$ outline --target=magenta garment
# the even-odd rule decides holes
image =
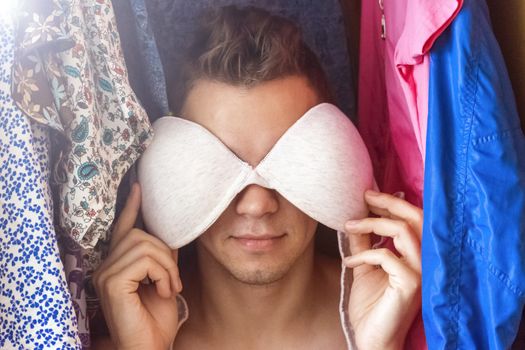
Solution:
[[[399,191],[405,192],[406,199],[415,204],[422,206],[423,173],[427,119],[428,113],[429,51],[434,42],[455,17],[461,7],[463,0],[377,0],[362,2],[358,114],[360,131],[370,151],[378,184],[383,191],[392,193]],[[384,14],[386,38],[382,39],[382,30],[381,19]]]
[[[386,193],[404,192],[407,200],[415,205],[422,206],[422,198],[426,133],[428,112],[429,63],[429,51],[434,42],[453,20],[461,8],[463,0],[376,0],[362,2],[358,112],[360,132],[369,150],[379,188]],[[421,315],[413,325],[405,345],[405,349],[427,349]],[[385,23],[382,27],[382,17]]]

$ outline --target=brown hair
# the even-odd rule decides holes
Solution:
[[[239,86],[251,87],[263,82],[287,76],[296,75],[306,77],[322,102],[332,102],[332,95],[324,72],[316,56],[303,40],[300,29],[292,22],[284,18],[254,7],[239,8],[235,6],[228,6],[207,11],[202,17],[193,39],[184,56],[179,78],[171,95],[172,107],[180,108],[193,83],[199,79],[208,79]]]

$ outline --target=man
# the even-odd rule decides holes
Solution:
[[[140,188],[135,184],[114,230],[109,255],[93,277],[111,336],[111,341],[101,342],[99,348],[139,349],[228,349],[343,349],[347,347],[339,315],[341,262],[318,253],[313,242],[318,223],[301,211],[276,191],[254,184],[243,189],[210,228],[196,240],[194,261],[179,275],[176,250],[171,250],[159,239],[134,226],[140,207]],[[205,127],[241,159],[255,167],[279,139],[304,113],[317,104],[331,100],[327,82],[316,58],[303,42],[297,28],[288,21],[253,8],[241,9],[227,7],[211,13],[204,20],[188,52],[180,97],[180,115]],[[354,277],[348,309],[357,347],[361,349],[401,349],[411,323],[420,308],[420,239],[422,220],[422,211],[402,200],[386,194],[368,191],[364,197],[371,211],[382,217],[351,221],[345,226],[353,256],[344,259],[345,266],[353,268]],[[400,257],[385,249],[371,249],[369,235],[373,233],[392,238]],[[189,319],[179,327],[179,308],[176,297],[182,290],[190,312]],[[152,280],[153,284],[142,284],[145,278]]]

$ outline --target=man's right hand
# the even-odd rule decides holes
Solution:
[[[133,228],[140,209],[141,196],[139,184],[134,184],[124,209],[114,228],[108,256],[93,275],[93,282],[101,302],[101,306],[114,344],[119,349],[138,349],[167,350],[174,340],[178,329],[178,314],[176,296],[182,289],[177,263],[177,251],[172,251],[165,243],[141,230]],[[141,282],[148,277],[153,283],[147,285]]]

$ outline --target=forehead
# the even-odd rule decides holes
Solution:
[[[253,87],[234,86],[223,83],[206,80],[197,80],[189,93],[182,109],[182,116],[202,125],[214,134],[240,158],[254,166],[266,155],[276,142],[286,131],[292,125],[307,111],[319,102],[319,98],[306,79],[301,77],[291,76],[262,83]]]

